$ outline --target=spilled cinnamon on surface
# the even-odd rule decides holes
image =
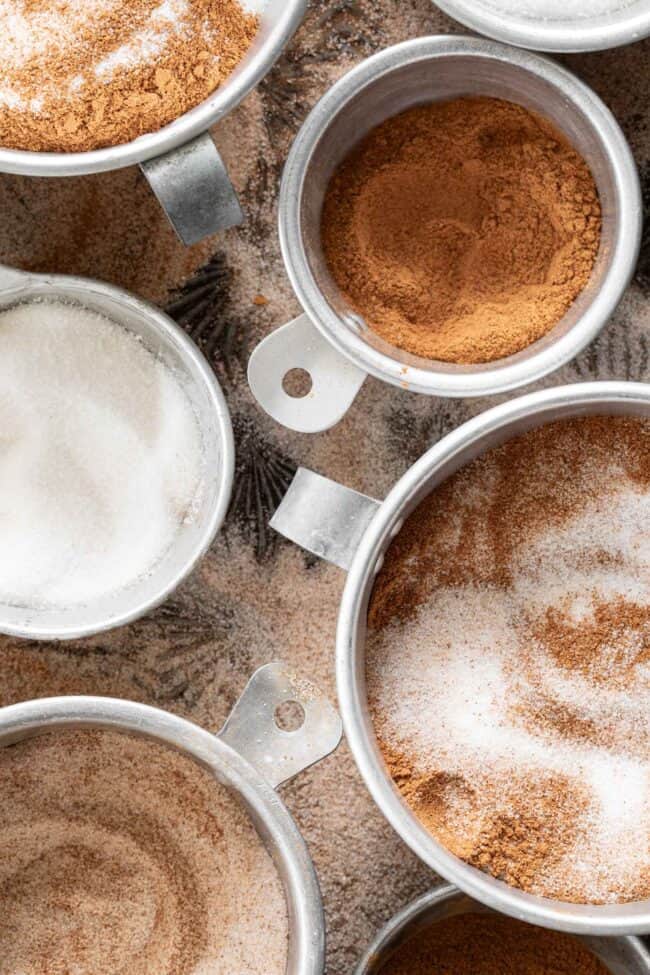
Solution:
[[[474,460],[443,483],[413,513],[389,549],[370,602],[367,658],[369,698],[377,735],[394,782],[423,823],[451,852],[494,876],[532,893],[575,902],[618,903],[650,897],[650,421],[632,418],[596,417],[555,422],[516,438]]]
[[[598,251],[601,231],[601,210],[595,181],[585,161],[549,121],[512,102],[478,96],[418,106],[393,117],[373,129],[338,167],[329,185],[323,206],[321,234],[326,263],[345,300],[383,340],[414,355],[455,363],[485,363],[514,354],[544,336],[559,322],[589,281]]]

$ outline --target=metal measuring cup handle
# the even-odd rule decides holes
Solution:
[[[306,433],[323,431],[337,424],[350,407],[368,374],[355,365],[324,338],[304,313],[264,338],[253,351],[248,364],[248,380],[251,391],[262,408],[274,419],[290,429]],[[298,368],[309,372],[312,385],[308,393],[302,398],[292,397],[283,389],[283,379],[289,371]]]
[[[347,571],[350,567],[362,537],[382,502],[358,492],[305,468],[299,467],[285,495],[270,522],[272,528],[301,547]]]
[[[263,666],[253,674],[217,737],[227,744],[257,770],[272,787],[276,788],[335,750],[342,736],[342,723],[338,713],[323,694],[310,682],[298,677],[283,663],[276,661]],[[280,705],[289,701],[299,703],[304,713],[304,722],[294,731],[281,730],[275,719],[275,712]]]
[[[205,133],[191,141],[158,157],[141,163],[140,167],[177,235],[182,243],[189,246],[208,236],[241,223],[244,218],[238,198],[221,157],[210,135]]]

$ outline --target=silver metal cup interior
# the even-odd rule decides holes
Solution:
[[[19,303],[43,300],[77,304],[105,316],[129,330],[172,371],[187,395],[194,410],[201,437],[204,464],[203,491],[194,517],[180,526],[172,545],[148,575],[136,582],[90,603],[61,608],[34,608],[0,602],[0,632],[31,638],[67,639],[105,630],[131,621],[157,605],[173,591],[208,548],[225,516],[231,493],[234,463],[234,447],[228,407],[211,369],[198,349],[169,318],[151,305],[120,289],[86,279],[64,276],[41,277],[19,274],[14,278],[14,286],[0,292],[0,311]],[[0,279],[2,285],[7,274],[10,282],[13,272],[5,271]]]
[[[633,272],[640,240],[641,208],[638,175],[627,144],[611,113],[588,87],[560,66],[535,55],[479,39],[435,36],[405,42],[375,55],[344,76],[318,103],[296,138],[285,168],[280,199],[280,236],[287,269],[297,295],[313,321],[340,352],[352,359],[360,368],[402,387],[436,395],[465,396],[499,392],[536,380],[574,356],[601,329],[617,305]],[[321,210],[328,182],[339,163],[370,130],[389,117],[418,104],[470,95],[495,97],[515,101],[550,120],[588,162],[597,184],[603,212],[602,241],[590,283],[563,318],[545,337],[513,356],[491,363],[462,366],[416,357],[384,342],[348,307],[326,266],[320,239]]]
[[[301,21],[306,8],[306,0],[268,0],[261,13],[259,30],[250,47],[240,62],[224,83],[203,102],[156,132],[146,134],[126,144],[79,153],[35,152],[0,148],[0,172],[40,176],[66,176],[107,171],[142,162],[164,154],[183,145],[203,133],[237,106],[242,99],[262,80]]]
[[[0,709],[0,748],[34,736],[65,730],[94,728],[144,737],[175,749],[205,768],[234,795],[247,813],[273,861],[284,887],[289,923],[289,939],[286,975],[322,975],[323,917],[317,879],[304,841],[287,809],[272,787],[240,754],[219,737],[186,720],[164,711],[135,702],[108,698],[79,696],[54,698],[30,701]]]
[[[607,49],[638,41],[650,34],[650,3],[646,0],[634,0],[630,3],[621,2],[617,11],[572,18],[567,12],[564,17],[543,18],[528,14],[517,14],[515,0],[434,0],[441,9],[467,27],[501,41],[536,50],[559,52],[574,52]],[[508,6],[515,8],[515,12],[508,11]]]
[[[380,975],[383,966],[402,945],[421,932],[448,918],[465,914],[495,914],[491,910],[468,897],[453,886],[443,886],[429,892],[409,904],[384,926],[366,952],[355,970],[354,975]],[[639,938],[628,936],[606,939],[587,936],[578,936],[603,963],[613,975],[650,975],[650,955]]]
[[[650,384],[625,382],[598,382],[559,387],[523,396],[489,410],[461,426],[429,450],[391,490],[366,529],[350,569],[340,609],[337,639],[337,686],[345,733],[359,769],[376,803],[396,831],[423,861],[447,880],[477,900],[500,911],[530,922],[570,932],[602,936],[650,932],[650,901],[602,905],[572,904],[525,893],[471,866],[448,852],[424,827],[401,796],[389,776],[378,745],[368,707],[365,674],[365,646],[367,610],[376,575],[382,565],[384,553],[410,513],[437,486],[456,471],[486,451],[526,431],[555,420],[588,415],[630,415],[650,418]]]

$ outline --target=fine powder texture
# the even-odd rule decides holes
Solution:
[[[235,798],[206,771],[187,758],[163,746],[121,734],[93,731],[55,733],[0,750],[0,975],[235,975],[282,975],[286,965],[288,925],[284,895],[278,875],[255,830]]]
[[[643,900],[650,895],[650,422],[638,419],[602,417],[554,423],[513,440],[474,461],[437,488],[413,514],[389,550],[372,597],[367,658],[369,696],[377,734],[395,783],[421,820],[447,848],[470,863],[526,891],[575,902],[601,903]]]
[[[190,400],[175,375],[126,329],[84,308],[61,303],[31,302],[0,313],[0,521],[3,542],[0,552],[0,600],[23,606],[63,606],[84,603],[125,587],[149,573],[170,547],[184,524],[193,520],[203,491],[203,454],[200,431]]]
[[[546,930],[495,914],[470,913],[452,916],[424,929],[400,946],[380,970],[380,975],[609,975],[608,969],[577,938],[558,932]]]
[[[203,101],[220,85],[246,53],[259,27],[256,13],[246,11],[234,0],[49,0],[0,0],[0,144],[11,148],[44,151],[80,152],[124,143],[163,127]]]
[[[384,341],[418,356],[455,363],[483,363],[514,354],[542,337],[557,324],[589,281],[599,248],[601,215],[597,189],[586,163],[548,121],[511,102],[490,98],[463,98],[416,107],[387,120],[369,133],[336,170],[327,191],[322,212],[322,244],[327,265],[345,300]]]

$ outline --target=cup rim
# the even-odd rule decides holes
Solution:
[[[618,20],[607,25],[602,23],[602,18],[583,18],[554,23],[485,7],[478,9],[474,0],[434,0],[441,10],[468,28],[500,41],[522,47],[545,52],[580,52],[610,49],[641,40],[650,34],[650,8],[631,13],[619,12]]]
[[[440,35],[412,39],[380,51],[350,70],[330,88],[311,111],[295,139],[285,165],[279,196],[279,236],[283,259],[292,287],[313,324],[338,352],[363,371],[399,387],[424,394],[451,397],[464,397],[497,394],[538,380],[572,359],[599,333],[614,312],[632,276],[640,248],[642,228],[641,190],[638,173],[628,144],[613,114],[590,88],[567,69],[539,55],[480,38]],[[542,340],[544,346],[523,361],[498,360],[473,372],[461,367],[446,372],[406,365],[370,345],[351,330],[329,304],[317,284],[306,256],[301,223],[301,205],[307,170],[323,132],[356,94],[383,76],[417,61],[433,61],[442,57],[466,57],[507,62],[542,79],[572,101],[607,150],[621,204],[618,210],[613,257],[598,291],[575,324],[555,341]]]
[[[0,172],[33,176],[69,176],[105,172],[144,162],[174,150],[202,134],[236,107],[264,77],[302,21],[307,8],[307,0],[284,0],[279,6],[280,13],[266,38],[252,57],[245,57],[223,84],[198,105],[156,131],[145,134],[127,143],[83,152],[41,152],[0,147]]]
[[[644,405],[650,410],[650,384],[624,381],[596,381],[554,387],[520,396],[484,411],[446,435],[417,460],[394,485],[366,528],[349,570],[339,609],[336,643],[336,676],[339,707],[346,737],[359,772],[381,813],[411,850],[434,871],[475,900],[501,912],[541,926],[572,933],[606,936],[647,933],[650,929],[650,900],[625,904],[573,904],[526,893],[464,863],[434,838],[409,808],[390,779],[377,745],[366,705],[364,656],[358,635],[365,593],[379,567],[386,543],[401,527],[405,509],[434,471],[467,447],[518,420],[558,407],[571,406],[576,412],[602,404],[605,413],[613,406]],[[623,909],[644,904],[644,910],[630,919]]]
[[[243,800],[245,811],[263,842],[267,837],[273,848],[268,854],[281,862],[282,871],[275,865],[282,880],[288,917],[287,972],[293,975],[319,975],[322,968],[322,939],[315,936],[314,931],[323,928],[322,904],[315,869],[302,834],[280,795],[240,753],[217,734],[208,731],[192,721],[156,707],[130,700],[91,695],[66,695],[25,701],[0,708],[0,748],[42,733],[93,727],[145,737],[177,750],[184,756],[204,767]]]
[[[203,532],[184,563],[150,599],[130,599],[125,609],[103,617],[94,623],[68,623],[53,627],[35,622],[25,610],[25,620],[18,624],[7,622],[0,608],[0,632],[13,637],[43,640],[68,640],[96,634],[131,623],[163,603],[190,573],[208,550],[224,521],[230,501],[234,479],[235,449],[230,413],[225,396],[213,370],[198,347],[169,316],[151,303],[121,288],[94,279],[70,275],[37,275],[19,272],[13,287],[2,290],[2,307],[28,299],[32,288],[45,290],[55,300],[69,300],[71,291],[80,305],[84,305],[84,296],[101,295],[147,319],[164,342],[173,347],[187,364],[194,381],[203,385],[214,417],[222,453],[219,471],[206,471],[206,476],[217,481],[216,498]]]

